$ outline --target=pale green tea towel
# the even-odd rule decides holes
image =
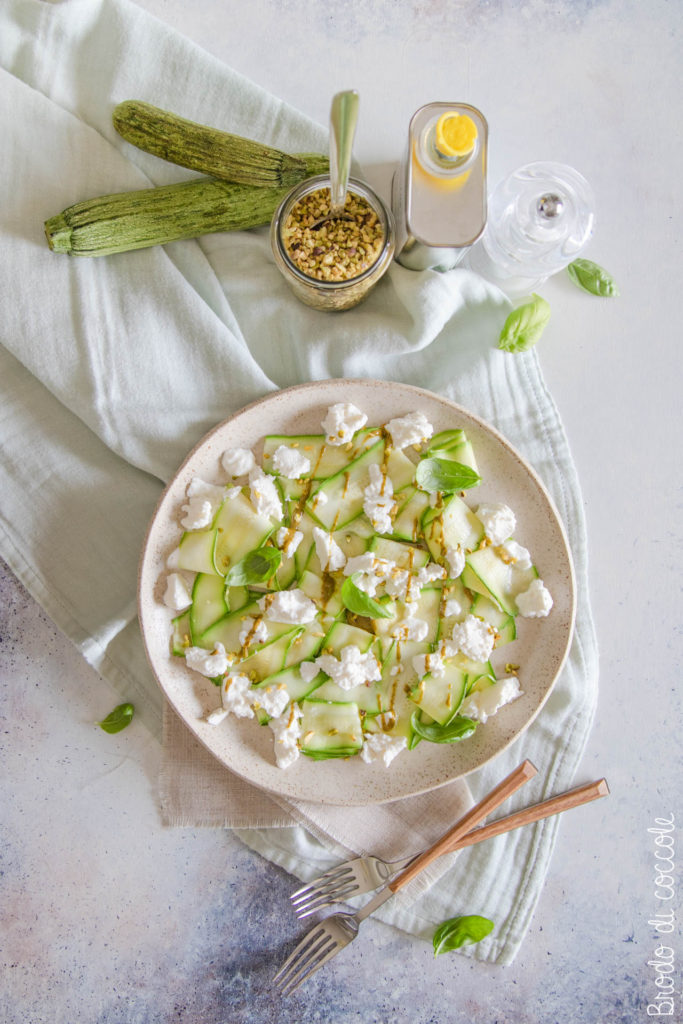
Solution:
[[[359,309],[333,317],[303,308],[290,296],[272,262],[266,230],[212,237],[98,260],[71,259],[48,252],[41,226],[47,217],[86,197],[178,180],[189,175],[123,143],[111,126],[111,108],[126,98],[144,99],[190,117],[294,151],[326,148],[326,133],[124,0],[6,0],[0,12],[0,112],[7,201],[0,212],[2,283],[0,553],[94,666],[117,686],[154,730],[161,730],[160,692],[145,663],[135,619],[136,564],[144,532],[162,485],[203,432],[257,396],[301,380],[359,376],[406,381],[440,392],[494,423],[534,465],[554,498],[571,540],[579,589],[576,634],[569,659],[543,714],[509,751],[469,780],[477,798],[525,755],[542,768],[542,783],[531,783],[522,803],[569,787],[590,726],[596,696],[597,656],[588,602],[585,535],[578,483],[557,411],[543,383],[535,353],[507,356],[493,347],[507,308],[504,297],[467,271],[413,273],[397,266]],[[409,908],[383,908],[383,919],[426,938],[436,922],[461,910],[483,911],[498,924],[494,936],[473,950],[477,956],[509,963],[519,946],[544,878],[557,822],[551,821],[462,854],[441,881]],[[296,828],[241,833],[245,841],[299,876],[334,855]],[[468,891],[468,907],[462,907],[457,893]]]

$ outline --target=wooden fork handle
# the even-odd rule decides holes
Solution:
[[[454,843],[461,839],[502,803],[537,773],[535,766],[530,761],[525,760],[483,799],[468,812],[435,844],[416,859],[389,883],[388,888],[394,893],[409,882],[419,873],[442,854],[452,849]]]
[[[498,820],[474,829],[466,835],[450,844],[443,852],[452,852],[502,834],[584,804],[609,794],[609,786],[604,778],[576,788],[529,807]]]

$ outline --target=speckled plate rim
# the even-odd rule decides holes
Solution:
[[[151,520],[140,556],[138,583],[138,612],[147,659],[167,700],[198,741],[230,771],[262,789],[290,799],[342,806],[378,804],[429,791],[466,776],[500,754],[526,730],[542,709],[565,662],[573,634],[576,600],[574,571],[566,534],[552,499],[535,471],[495,428],[457,404],[416,386],[368,379],[327,379],[277,391],[253,402],[209,431],[193,448],[163,492]],[[216,483],[225,481],[220,469],[220,456],[227,446],[247,446],[258,452],[265,433],[317,433],[328,406],[339,401],[351,401],[369,414],[369,423],[376,424],[417,409],[423,411],[436,430],[462,426],[472,440],[482,476],[476,499],[506,501],[518,515],[517,539],[528,548],[555,600],[549,618],[519,620],[519,637],[491,658],[499,674],[507,663],[518,664],[523,695],[482,726],[468,740],[448,745],[422,744],[396,758],[389,769],[354,758],[340,761],[313,762],[302,756],[287,770],[278,769],[274,761],[271,731],[252,720],[229,718],[218,726],[209,726],[205,718],[219,703],[217,688],[170,654],[171,613],[162,602],[167,559],[182,535],[179,518],[187,484],[194,475]]]

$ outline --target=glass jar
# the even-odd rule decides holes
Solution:
[[[594,224],[594,197],[591,187],[583,176],[570,166],[553,162],[534,162],[519,168],[497,185],[490,198],[488,222],[484,234],[467,255],[467,266],[495,284],[512,297],[532,291],[579,256],[591,237]]]
[[[362,301],[387,270],[393,257],[395,248],[395,234],[392,213],[369,185],[357,179],[349,178],[348,193],[366,201],[377,216],[382,229],[382,237],[379,253],[371,265],[356,275],[340,280],[322,280],[307,274],[297,267],[287,251],[284,235],[284,229],[294,206],[305,197],[319,190],[329,190],[330,180],[328,176],[323,175],[307,179],[296,186],[287,194],[276,211],[271,224],[271,244],[276,264],[292,291],[304,303],[321,311],[339,311],[353,307]]]

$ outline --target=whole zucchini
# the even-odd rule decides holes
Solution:
[[[220,231],[242,230],[269,223],[277,207],[289,190],[289,186],[267,187],[232,183],[206,178],[171,185],[103,196],[77,203],[45,222],[45,231],[49,247],[55,252],[84,256],[98,256],[148,247]],[[315,154],[301,154],[299,158],[306,168],[306,177],[327,172],[328,158]]]
[[[176,164],[228,181],[261,186],[292,186],[308,176],[304,160],[263,144],[191,121],[142,101],[128,100],[117,105],[113,112],[113,124],[120,136],[138,148]]]

